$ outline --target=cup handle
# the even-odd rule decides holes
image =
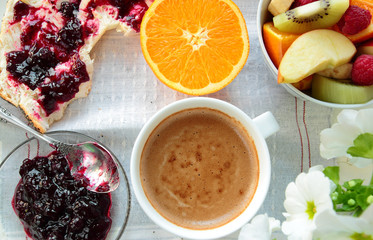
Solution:
[[[258,116],[253,119],[254,124],[255,124],[264,138],[266,138],[277,132],[280,128],[278,123],[275,118],[271,112],[268,111]]]

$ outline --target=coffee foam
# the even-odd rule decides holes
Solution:
[[[256,150],[252,140],[240,123],[221,112],[206,108],[197,108],[176,113],[165,120],[153,131],[146,144],[140,162],[140,173],[144,190],[150,202],[158,212],[170,221],[180,226],[193,229],[206,229],[219,227],[237,217],[249,204],[257,187],[259,172],[259,164]]]

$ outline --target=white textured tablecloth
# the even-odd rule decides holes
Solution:
[[[179,93],[163,85],[155,76],[144,60],[141,50],[139,35],[135,34],[125,37],[121,34],[113,31],[106,33],[94,49],[92,55],[95,60],[95,66],[92,89],[88,97],[74,102],[67,108],[64,118],[53,125],[50,131],[57,130],[71,130],[84,133],[100,141],[110,148],[117,156],[129,176],[129,164],[131,152],[135,139],[141,128],[144,124],[156,111],[170,103],[190,96]],[[282,221],[285,219],[282,215],[285,187],[302,171],[307,171],[309,167],[318,164],[330,164],[319,157],[319,134],[321,130],[330,126],[334,122],[336,114],[341,110],[328,108],[300,100],[291,95],[281,86],[277,84],[276,80],[265,63],[259,46],[258,35],[256,29],[256,11],[259,0],[233,0],[241,10],[246,21],[250,39],[250,54],[245,66],[235,80],[223,90],[208,96],[229,102],[246,112],[250,117],[254,117],[266,111],[270,111],[274,114],[281,128],[278,133],[268,138],[267,141],[272,160],[272,170],[271,185],[266,199],[259,213],[265,213]],[[122,239],[181,239],[161,229],[148,218],[137,203],[136,198],[132,196],[133,201],[128,224]],[[3,160],[8,153],[26,138],[26,132],[11,125],[0,122],[0,159]],[[16,115],[22,117],[21,112],[0,98],[0,105],[6,107]],[[0,0],[0,17],[5,10],[6,0]],[[237,232],[223,239],[237,239]],[[285,239],[282,235],[278,234],[276,239]]]

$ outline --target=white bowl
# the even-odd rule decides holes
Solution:
[[[257,27],[259,42],[262,52],[265,58],[266,63],[277,80],[278,71],[273,63],[266,50],[262,34],[262,28],[264,23],[270,21],[272,15],[268,12],[267,8],[271,0],[260,0],[258,5],[257,12]],[[303,100],[307,100],[320,105],[328,107],[337,108],[358,108],[365,107],[369,105],[373,105],[373,99],[363,104],[340,104],[323,101],[316,99],[305,93],[299,90],[290,84],[286,84],[282,83],[281,85],[292,95],[299,98]]]

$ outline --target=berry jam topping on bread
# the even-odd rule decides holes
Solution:
[[[84,11],[89,13],[88,18],[93,18],[92,10],[97,8],[97,7],[110,5],[115,7],[117,10],[115,14],[115,19],[120,21],[125,22],[137,32],[141,31],[140,30],[140,26],[143,16],[148,8],[147,4],[141,0],[91,0],[88,5]]]
[[[21,180],[17,186],[15,192],[12,202],[13,207],[17,215],[23,223],[26,233],[34,240],[50,239],[73,240],[81,240],[85,239],[94,240],[104,240],[111,226],[110,210],[111,206],[111,194],[95,193],[87,190],[82,183],[77,181],[71,176],[68,164],[64,157],[56,152],[52,152],[48,157],[36,157],[33,159],[25,159],[20,169]]]
[[[23,17],[29,14],[30,6],[20,1],[19,1],[15,4],[14,9],[14,23],[21,21],[22,17]]]
[[[92,48],[106,30],[116,28],[126,33],[132,31],[139,32],[142,18],[148,7],[144,0],[72,0],[68,1],[46,0],[38,0],[30,2],[32,6],[17,0],[9,0],[3,21],[0,37],[0,55],[4,57],[0,61],[0,96],[23,110],[34,126],[42,132],[46,131],[53,122],[61,118],[66,107],[72,100],[86,96],[90,90],[93,67],[93,62],[89,55]]]
[[[9,76],[15,81],[26,85],[32,90],[39,89],[42,97],[37,100],[40,105],[44,110],[47,116],[59,109],[58,103],[66,102],[74,98],[79,89],[80,84],[90,80],[84,64],[79,57],[79,52],[80,48],[84,43],[81,24],[76,15],[77,15],[78,4],[64,2],[59,10],[63,24],[62,28],[58,29],[56,25],[47,21],[42,17],[40,17],[40,9],[36,8],[24,7],[25,3],[18,3],[14,7],[22,9],[19,11],[15,11],[14,22],[21,18],[25,19],[20,38],[20,49],[17,51],[12,51],[6,54],[7,65],[6,69],[10,74]],[[60,66],[64,65],[68,67],[61,71],[56,71],[56,65]]]

